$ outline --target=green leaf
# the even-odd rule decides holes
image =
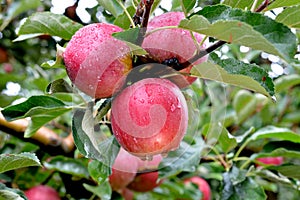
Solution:
[[[92,113],[93,103],[89,103],[87,110],[81,109],[77,109],[73,115],[72,126],[72,130],[75,144],[80,152],[85,156],[99,161],[108,166],[111,167],[116,157],[119,150],[119,146],[117,142],[113,136],[107,137],[101,130],[98,124],[96,126],[94,123],[94,119]]]
[[[83,185],[85,188],[86,189],[94,194],[95,194],[99,197],[104,200],[109,200],[111,199],[112,191],[112,190],[108,181],[107,181],[97,186],[92,186],[84,183]]]
[[[196,142],[194,145],[190,145],[183,141],[181,142],[180,146],[177,150],[169,152],[167,157],[163,159],[161,163],[159,165],[159,177],[162,178],[175,175],[183,171],[191,172],[196,170],[196,166],[199,164],[201,156],[202,151],[205,146],[204,141],[200,138],[195,138]]]
[[[103,0],[98,0],[98,1],[100,5],[101,6],[106,10],[108,11],[116,18],[121,14],[123,13],[123,9],[122,8],[118,2],[120,0],[109,0],[111,1]]]
[[[206,136],[207,140],[211,140],[212,138],[216,140],[225,154],[229,152],[237,146],[237,141],[235,137],[229,133],[227,129],[223,126],[221,124],[211,123],[206,125],[205,125],[202,130],[203,134]]]
[[[200,11],[191,16],[190,19],[185,19],[181,21],[179,27],[200,33],[228,42],[242,45],[267,52],[271,54],[277,55],[286,60],[289,61],[293,60],[297,45],[295,36],[288,27],[269,18],[259,13],[253,13],[249,11],[245,11],[238,9],[233,9],[227,6],[221,5],[214,6],[209,6],[205,7]]]
[[[28,200],[27,198],[21,190],[17,189],[13,189],[5,186],[4,184],[0,183],[0,200]]]
[[[62,156],[57,156],[48,161],[43,163],[45,167],[49,170],[53,170],[61,172],[79,177],[86,178],[88,179],[89,177],[89,173],[86,167],[83,163],[78,160],[73,159]]]
[[[263,148],[262,152],[261,150],[256,156],[255,154],[255,158],[264,157],[277,157],[296,158],[300,158],[300,145],[296,143],[285,141],[274,141],[267,143]]]
[[[221,200],[236,200],[240,199],[247,200],[264,200],[266,199],[266,195],[264,192],[263,188],[256,183],[252,178],[245,176],[247,175],[247,171],[245,170],[241,170],[234,166],[233,166],[231,170],[229,172],[225,172],[223,175],[223,182],[224,184],[221,195]]]
[[[240,1],[242,0],[224,0],[222,3],[226,5],[230,6],[234,8],[238,8],[245,9],[249,10],[251,9],[254,2],[254,0]],[[256,6],[254,7],[257,7],[265,0],[258,0]]]
[[[221,60],[215,53],[213,53],[210,55],[214,62],[220,66],[228,72],[228,73],[233,74],[249,76],[250,77],[256,81],[263,87],[265,88],[268,93],[272,96],[275,94],[274,89],[274,84],[271,78],[269,77],[268,72],[259,66],[255,64],[250,64],[234,59],[230,58]]]
[[[238,124],[242,123],[243,122],[251,116],[256,110],[256,104],[257,102],[255,97],[253,94],[246,90],[241,90],[237,92],[237,93],[234,97],[233,102],[233,106],[237,114],[237,120]]]
[[[63,15],[56,14],[49,12],[37,12],[32,15],[26,19],[26,20],[21,26],[18,32],[18,35],[35,34],[46,34],[48,35],[61,37],[61,38],[69,41],[76,31],[82,27],[82,25],[73,21],[67,17]],[[15,40],[20,41],[18,38]]]
[[[268,126],[258,130],[254,133],[248,138],[248,141],[254,141],[256,140],[270,138],[280,140],[288,141],[296,143],[300,143],[300,135],[296,133],[287,128],[281,128],[273,126]]]
[[[300,5],[296,5],[298,6],[289,7],[285,8],[276,18],[276,22],[277,21],[286,25],[292,28],[295,28],[300,29],[300,14],[299,9],[300,11]]]
[[[103,164],[103,163],[96,160],[92,160],[88,165],[88,170],[91,177],[100,184],[104,182],[111,173],[111,168],[107,165]]]
[[[139,36],[140,28],[138,27],[134,28],[133,28],[120,32],[113,33],[112,36],[120,40],[121,40],[134,44],[136,44],[137,41]]]
[[[37,130],[50,121],[63,114],[71,110],[71,108],[66,106],[63,102],[55,98],[48,96],[32,96],[24,102],[16,105],[12,105],[5,108],[1,111],[6,120],[11,121],[22,118],[31,117],[31,120],[28,127],[25,132],[24,137],[31,137]]]
[[[181,0],[181,3],[183,12],[187,14],[188,13],[194,8],[197,2],[196,0]]]
[[[277,0],[275,1],[266,8],[269,10],[276,8],[283,7],[287,7],[296,5],[300,5],[300,4],[299,0]]]
[[[128,17],[124,11],[121,15],[120,15],[114,20],[114,24],[124,29],[126,29],[130,28],[131,23],[129,18]],[[135,12],[135,8],[132,6],[128,6],[130,7],[126,8],[128,13],[131,15],[129,16],[133,16]]]
[[[148,54],[146,50],[145,50],[141,47],[137,45],[136,44],[138,40],[140,32],[140,28],[138,27],[134,28],[131,28],[127,30],[120,32],[113,33],[112,36],[120,40],[122,40],[126,42],[129,47],[131,51],[130,52],[134,55],[144,55]]]
[[[252,78],[248,76],[237,74],[230,74],[235,71],[230,71],[228,72],[220,66],[209,62],[205,62],[200,64],[193,67],[191,71],[191,75],[192,75],[205,79],[217,81],[223,83],[232,85],[251,90],[262,94],[268,97],[272,97],[270,95],[274,93],[269,94],[266,89],[259,84],[260,83],[256,81]]]
[[[25,167],[36,166],[41,166],[39,159],[32,153],[28,153],[24,152],[26,153],[16,154],[1,154],[0,157],[0,173],[6,172],[7,171],[21,168]]]
[[[14,18],[22,13],[32,9],[35,9],[39,7],[41,3],[39,0],[22,0],[18,1],[14,1],[9,5],[8,9],[5,14],[3,21],[3,22],[0,27],[0,31],[2,31],[11,21]]]
[[[50,94],[57,93],[71,93],[73,92],[73,88],[71,87],[69,83],[68,83],[63,79],[59,79],[57,80],[56,80],[52,82],[47,86],[46,91],[46,92]]]
[[[65,65],[63,63],[63,53],[65,50],[65,48],[61,47],[58,43],[56,46],[57,51],[56,52],[56,60],[54,61],[55,60],[50,60],[41,64],[42,67],[45,68],[52,68],[50,69],[57,68],[61,68],[65,69]]]
[[[292,74],[288,75],[282,76],[277,79],[274,81],[276,90],[276,92],[278,92],[286,91],[290,88],[296,85],[299,85],[300,83],[300,75],[296,74]]]
[[[300,165],[282,165],[280,166],[272,166],[268,167],[268,169],[275,170],[282,174],[282,175],[286,176],[290,178],[300,179],[300,172],[299,174]]]

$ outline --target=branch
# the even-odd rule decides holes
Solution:
[[[141,0],[140,3],[137,8],[135,15],[133,16],[133,20],[136,26],[139,25],[140,27],[139,35],[137,41],[137,45],[141,45],[143,42],[145,36],[151,10],[154,0]]]
[[[50,129],[45,127],[41,127],[32,137],[28,138],[24,138],[24,133],[29,124],[29,121],[25,119],[16,120],[11,122],[6,121],[2,114],[0,114],[0,130],[21,139],[21,140],[35,144],[41,147],[43,150],[52,155],[72,155],[72,154],[75,149],[74,141],[71,133],[67,137],[63,138],[58,135],[53,131]]]

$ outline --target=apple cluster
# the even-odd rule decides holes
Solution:
[[[134,155],[143,159],[151,159],[154,155],[165,154],[178,147],[186,131],[188,122],[188,110],[185,98],[180,89],[194,82],[195,78],[190,76],[182,75],[182,79],[163,78],[154,74],[149,76],[149,71],[147,76],[143,76],[143,70],[134,70],[138,67],[134,61],[132,53],[129,46],[124,42],[113,37],[112,34],[123,30],[116,25],[104,23],[95,23],[83,27],[76,32],[71,39],[68,44],[63,55],[67,73],[71,81],[79,90],[92,97],[97,99],[113,97],[111,112],[111,122],[113,133],[118,142],[125,150]],[[149,21],[146,35],[140,47],[146,50],[152,62],[155,62],[156,66],[168,66],[173,69],[172,74],[176,69],[185,74],[189,73],[193,65],[205,61],[206,57],[200,59],[182,69],[177,67],[182,63],[187,63],[195,54],[200,49],[205,47],[198,44],[204,37],[199,34],[177,28],[163,28],[169,26],[177,26],[184,17],[184,13],[180,12],[169,12],[155,17]],[[128,76],[135,77],[135,81],[128,81]],[[159,31],[155,31],[158,27]]]

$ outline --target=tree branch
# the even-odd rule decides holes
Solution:
[[[46,152],[52,155],[72,155],[75,148],[74,141],[71,133],[65,138],[60,137],[57,133],[46,127],[41,127],[32,137],[28,138],[24,138],[24,133],[29,124],[29,121],[25,119],[16,120],[11,122],[6,121],[2,114],[0,112],[0,130],[21,139],[21,140],[35,144],[39,146]]]
[[[133,20],[135,24],[135,25],[139,25],[140,27],[139,35],[137,41],[137,45],[141,45],[143,42],[146,32],[150,14],[151,13],[151,9],[154,2],[154,0],[141,0],[140,3],[137,8],[135,15],[133,16]]]

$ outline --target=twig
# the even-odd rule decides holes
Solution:
[[[21,140],[33,143],[41,147],[43,150],[52,155],[72,155],[72,154],[75,149],[74,141],[72,135],[72,134],[64,138],[61,137],[56,133],[50,129],[45,127],[41,127],[32,137],[28,138],[24,138],[24,133],[29,124],[29,121],[25,119],[16,120],[11,122],[6,121],[4,117],[0,114],[0,130],[21,139]]]
[[[139,5],[138,6],[135,14],[133,17],[133,21],[135,25],[140,27],[139,36],[138,35],[137,45],[141,45],[144,39],[144,35],[145,36],[151,10],[154,0],[141,0]]]

